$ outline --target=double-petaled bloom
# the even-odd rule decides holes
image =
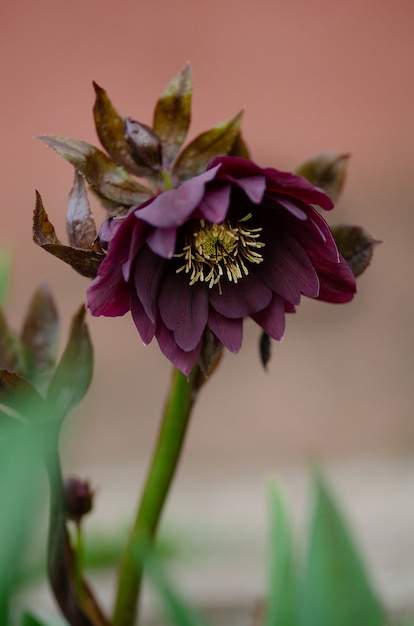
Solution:
[[[88,305],[93,315],[118,316],[130,311],[144,344],[149,344],[155,335],[163,354],[187,376],[199,359],[207,330],[231,352],[238,353],[242,343],[244,318],[251,317],[272,339],[281,340],[285,329],[285,312],[293,312],[302,295],[330,302],[341,303],[351,300],[356,290],[353,273],[339,253],[329,227],[313,205],[329,211],[334,206],[327,195],[301,177],[270,168],[264,169],[250,161],[235,157],[216,157],[205,172],[186,181],[177,188],[163,192],[130,212],[126,219],[107,224],[102,238],[108,239],[108,252],[88,290]]]

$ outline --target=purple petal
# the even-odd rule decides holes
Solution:
[[[265,176],[261,175],[257,175],[244,178],[234,179],[234,183],[243,190],[251,202],[258,204],[262,201],[266,188],[266,180]]]
[[[184,182],[181,186],[176,189],[166,191],[156,197],[153,201],[142,208],[135,210],[136,216],[148,223],[156,227],[165,228],[177,227],[183,224],[197,207],[204,195],[206,183],[214,179],[221,165],[219,165],[203,173]]]
[[[173,333],[160,322],[156,335],[160,348],[163,353],[176,367],[182,371],[184,375],[188,378],[193,368],[199,359],[202,346],[202,339],[199,343],[192,351],[185,351],[180,348],[175,341]]]
[[[285,329],[285,304],[283,299],[274,293],[271,303],[263,310],[253,314],[251,316],[263,329],[271,337],[276,340],[281,340],[283,337]]]
[[[309,215],[309,219],[305,222],[291,228],[295,238],[300,242],[303,247],[307,252],[312,261],[314,257],[322,257],[331,262],[337,262],[339,259],[339,255],[335,240],[328,225],[324,219],[315,209],[311,208]]]
[[[308,218],[307,213],[300,208],[296,202],[296,204],[287,199],[280,196],[275,196],[275,201],[295,217],[303,222]]]
[[[314,260],[313,262],[320,278],[320,293],[317,299],[334,303],[344,303],[352,300],[356,292],[356,283],[354,275],[344,259],[341,256],[338,263],[331,263],[323,259]]]
[[[253,162],[247,159],[239,157],[230,157],[222,156],[213,158],[209,164],[208,169],[217,166],[219,163],[221,167],[217,177],[219,179],[223,179],[228,180],[228,176],[234,179],[241,179],[259,175],[265,175],[265,171]]]
[[[132,265],[139,250],[143,245],[147,236],[149,227],[144,222],[137,220],[133,214],[130,219],[133,228],[129,245],[128,259],[122,266],[122,272],[125,282],[129,281],[131,269]],[[112,254],[112,244],[110,244],[110,254]]]
[[[155,254],[167,259],[172,258],[175,250],[176,240],[176,236],[177,230],[175,226],[170,228],[159,228],[154,230],[147,238],[147,244]]]
[[[214,223],[219,223],[225,220],[230,202],[230,197],[231,187],[228,183],[219,187],[207,189],[199,205],[199,209],[202,216],[206,221]]]
[[[206,327],[208,316],[208,288],[206,284],[198,283],[192,286],[188,285],[187,277],[177,273],[171,268],[161,287],[158,300],[161,319],[169,330],[173,331],[175,340],[179,347],[187,352],[194,349],[198,345]]]
[[[131,295],[130,304],[132,317],[138,331],[145,346],[148,345],[153,338],[156,330],[156,324],[149,319],[136,293],[131,289]]]
[[[230,352],[235,353],[239,352],[242,344],[243,334],[243,320],[239,318],[237,319],[232,319],[222,316],[212,308],[210,308],[208,320],[208,326],[217,338]]]
[[[293,196],[293,198],[301,200],[307,204],[315,204],[326,210],[331,210],[334,206],[333,202],[327,194],[320,189],[315,187],[304,178],[291,173],[279,171],[273,168],[267,168],[262,171],[266,175],[267,181],[267,186],[268,190],[281,193],[284,195]]]
[[[134,277],[134,281],[136,292],[146,314],[151,321],[155,324],[157,311],[157,297],[160,284],[165,272],[166,262],[156,255],[145,245],[138,255],[136,261]]]
[[[216,285],[210,292],[210,302],[216,311],[226,317],[234,319],[250,316],[252,312],[255,312],[264,308],[268,305],[272,297],[271,290],[260,280],[252,273],[242,278],[237,284],[231,283],[225,279],[221,281],[222,292],[221,295]]]
[[[299,304],[302,294],[311,297],[317,297],[319,293],[319,283],[318,276],[308,256],[300,244],[287,233],[283,233],[283,239],[275,241],[273,246],[269,245],[266,246],[266,254],[264,263],[257,268],[257,273],[262,276],[266,284],[276,293],[280,295],[284,299],[294,304]]]

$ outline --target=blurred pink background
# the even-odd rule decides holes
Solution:
[[[57,134],[97,143],[92,116],[93,97],[92,80],[103,86],[120,112],[150,124],[155,100],[172,78],[190,61],[195,84],[191,137],[245,108],[244,135],[258,164],[287,170],[318,151],[352,152],[347,185],[335,211],[328,217],[332,222],[360,223],[385,244],[377,248],[373,265],[359,281],[359,294],[353,303],[342,307],[305,301],[296,315],[289,317],[285,340],[274,346],[270,371],[264,374],[257,356],[258,327],[246,322],[244,347],[237,357],[227,354],[221,368],[203,392],[190,432],[183,466],[232,466],[259,465],[264,471],[276,469],[279,462],[351,455],[411,454],[414,446],[413,381],[414,332],[413,247],[414,219],[413,192],[413,42],[414,4],[408,0],[379,1],[279,0],[190,2],[186,0],[145,2],[94,0],[76,1],[39,0],[4,4],[1,10],[1,157],[3,217],[0,246],[14,255],[14,267],[9,312],[17,329],[32,292],[41,281],[47,281],[55,295],[62,318],[62,345],[71,315],[83,300],[87,281],[31,243],[31,216],[36,188],[41,192],[46,209],[62,240],[67,196],[72,183],[72,168],[32,137],[43,134]],[[89,319],[96,352],[96,370],[90,395],[71,419],[68,465],[113,464],[146,457],[153,440],[170,370],[155,344],[144,349],[129,316],[122,319]],[[97,222],[103,220],[103,211],[94,205]]]

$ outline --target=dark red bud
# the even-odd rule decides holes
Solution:
[[[64,480],[64,485],[63,506],[64,512],[68,518],[78,523],[82,517],[92,510],[94,493],[91,489],[88,481],[84,481],[75,477],[70,477]]]

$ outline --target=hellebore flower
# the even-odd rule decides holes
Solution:
[[[329,211],[334,204],[323,191],[314,187],[302,177],[270,168],[264,169],[248,160],[236,157],[215,157],[205,172],[184,182],[176,189],[165,191],[133,210],[109,238],[108,253],[88,290],[88,305],[93,315],[118,316],[130,311],[144,344],[149,344],[155,335],[164,355],[187,376],[199,359],[207,328],[230,352],[237,353],[242,346],[243,319],[250,316],[272,338],[280,341],[285,331],[285,312],[294,312],[302,295],[334,303],[343,303],[352,299],[356,289],[354,276],[339,253],[329,227],[313,205]]]

